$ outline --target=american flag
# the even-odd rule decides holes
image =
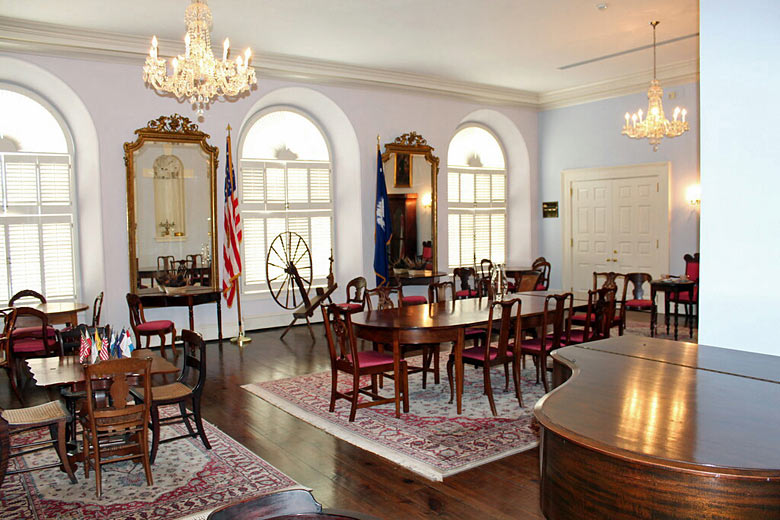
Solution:
[[[96,336],[100,342],[100,346],[99,357],[101,361],[109,360],[110,356],[109,345],[107,336],[105,334],[101,341],[98,335],[96,330]]]
[[[236,289],[235,281],[241,273],[240,245],[242,240],[242,225],[238,209],[238,202],[235,175],[232,161],[230,132],[228,127],[225,179],[224,229],[225,233],[223,248],[223,279],[222,290],[228,307],[232,307]]]

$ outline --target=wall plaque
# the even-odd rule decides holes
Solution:
[[[543,202],[543,208],[542,206],[543,214],[543,218],[558,218],[558,201],[551,202]]]

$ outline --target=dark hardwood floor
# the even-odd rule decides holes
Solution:
[[[208,344],[208,377],[203,397],[203,416],[210,422],[304,486],[311,488],[316,499],[326,507],[360,511],[385,519],[441,518],[476,519],[530,519],[543,518],[539,509],[538,450],[534,449],[451,477],[440,483],[430,481],[364,450],[357,448],[291,416],[240,388],[241,384],[277,379],[330,369],[322,325],[315,325],[316,343],[312,341],[305,326],[294,327],[283,341],[279,341],[280,329],[251,333],[253,341],[241,350],[226,340],[221,348],[215,341]],[[30,380],[24,389],[28,406],[57,397],[37,387]],[[0,377],[0,408],[19,407],[3,371]]]

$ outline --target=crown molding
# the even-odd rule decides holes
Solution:
[[[355,85],[407,90],[431,94],[452,96],[475,102],[526,107],[543,110],[568,106],[645,91],[652,77],[650,71],[580,86],[541,93],[442,78],[437,76],[350,65],[329,61],[275,54],[260,54],[251,58],[259,76],[299,81],[346,85]],[[0,51],[17,52],[140,65],[149,51],[150,37],[78,28],[55,24],[0,17]],[[664,86],[698,81],[698,59],[659,67],[657,76]],[[160,57],[170,57],[184,52],[183,41],[159,39]]]
[[[538,107],[541,111],[586,103],[642,92],[646,92],[653,77],[651,70],[576,87],[544,92],[540,94]],[[657,67],[657,78],[663,87],[695,82],[699,81],[699,58]]]

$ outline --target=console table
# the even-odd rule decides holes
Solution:
[[[143,306],[148,308],[171,307],[188,307],[189,313],[189,329],[195,331],[193,307],[197,305],[212,303],[216,304],[218,328],[218,338],[221,346],[222,340],[221,302],[222,294],[220,290],[215,288],[207,287],[193,286],[180,291],[166,293],[158,287],[152,288],[139,289],[137,293],[141,299]]]

